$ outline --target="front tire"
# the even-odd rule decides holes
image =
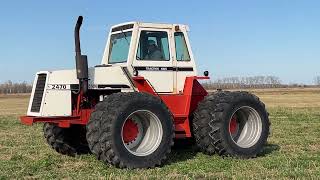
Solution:
[[[70,156],[75,156],[76,154],[80,154],[89,153],[90,151],[87,143],[85,133],[86,135],[85,126],[79,125],[74,125],[68,128],[63,128],[59,127],[55,124],[51,123],[44,123],[43,129],[44,135],[46,139],[48,144],[59,153],[62,154]]]
[[[90,119],[91,123],[97,125],[91,127],[100,127],[100,130],[88,129],[88,132],[100,131],[99,132],[96,138],[88,138],[89,146],[95,148],[91,150],[96,154],[97,158],[105,162],[121,168],[150,168],[162,165],[167,158],[167,155],[171,152],[171,148],[173,144],[174,132],[174,128],[172,116],[166,106],[162,103],[160,99],[151,95],[144,93],[135,93],[117,93],[107,96],[99,106],[92,114]],[[93,146],[89,144],[93,142]]]
[[[266,144],[269,133],[269,127],[270,123],[268,118],[268,114],[263,103],[260,101],[258,97],[247,92],[238,92],[218,91],[217,93],[207,96],[199,105],[194,113],[193,126],[193,130],[197,145],[204,153],[209,154],[217,153],[223,156],[230,156],[244,158],[256,157],[262,150],[264,145]]]

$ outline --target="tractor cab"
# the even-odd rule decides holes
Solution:
[[[197,73],[196,68],[187,33],[189,28],[185,25],[177,24],[160,24],[150,23],[130,22],[114,26],[111,28],[109,38],[102,61],[103,65],[118,66],[125,67],[132,76],[144,76],[154,88],[157,93],[178,93],[183,91],[185,78],[188,76],[195,76]]]

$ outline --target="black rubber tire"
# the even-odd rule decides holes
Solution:
[[[89,148],[93,154],[95,154],[100,161],[101,157],[100,159],[101,151],[101,147],[99,141],[101,122],[103,117],[104,117],[104,113],[108,113],[107,112],[103,110],[107,103],[106,101],[104,101],[97,103],[94,110],[91,114],[90,119],[86,126],[87,133],[86,134],[86,140],[87,138]]]
[[[131,92],[129,93],[118,93],[112,94],[106,97],[103,102],[100,102],[91,115],[90,121],[87,127],[87,139],[92,152],[96,154],[97,158],[107,163],[120,168],[152,168],[156,166],[161,166],[165,161],[174,143],[174,125],[172,116],[165,104],[159,98],[145,93]],[[137,156],[128,151],[124,145],[121,136],[122,126],[128,116],[136,110],[148,110],[155,114],[161,122],[163,133],[162,139],[158,148],[152,153],[146,156]]]
[[[72,125],[71,127],[67,128],[63,128],[59,127],[55,124],[51,123],[44,123],[43,129],[44,135],[46,139],[48,144],[55,150],[59,153],[65,155],[71,156],[75,156],[77,154],[82,154],[89,153],[90,151],[86,140],[85,133],[86,135],[85,126],[79,125]]]
[[[256,157],[262,150],[264,145],[266,144],[269,133],[270,122],[268,116],[264,103],[261,102],[258,97],[250,93],[242,91],[233,92],[225,91],[219,91],[215,93],[207,96],[200,102],[194,114],[193,124],[193,133],[196,140],[196,143],[200,150],[206,154],[212,155],[212,154],[216,153],[222,156],[229,156],[241,158],[247,158]],[[259,140],[252,146],[248,148],[243,148],[237,145],[232,139],[229,132],[229,121],[234,113],[239,107],[248,106],[257,111],[261,119],[262,125],[262,131]]]

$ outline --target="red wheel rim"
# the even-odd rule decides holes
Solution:
[[[123,128],[122,134],[123,140],[125,143],[129,143],[133,141],[137,138],[139,131],[137,124],[131,119],[127,119],[123,127]]]
[[[237,117],[235,116],[233,116],[230,121],[229,124],[229,132],[232,136],[233,135],[237,132],[238,124]]]

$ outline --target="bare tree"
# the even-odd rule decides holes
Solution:
[[[4,94],[19,93],[30,93],[32,89],[32,85],[27,83],[28,82],[17,83],[13,83],[13,82],[9,80],[10,81],[5,82],[2,84],[0,84],[0,94]]]
[[[314,79],[314,81],[315,85],[319,86],[320,84],[320,76],[316,76]]]
[[[269,88],[284,87],[284,86],[281,82],[280,78],[275,76],[250,76],[248,77],[228,77],[216,79],[216,80],[205,83],[204,86],[209,89],[226,89],[245,88]]]

